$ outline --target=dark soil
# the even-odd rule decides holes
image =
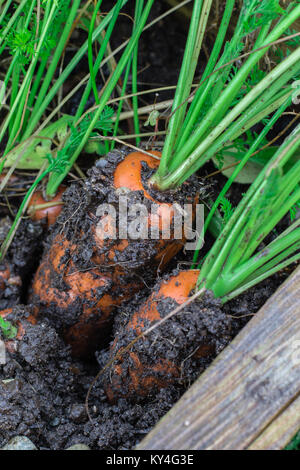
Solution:
[[[129,449],[134,447],[152,428],[156,423],[173,405],[187,388],[211,362],[251,317],[257,310],[269,297],[283,279],[279,277],[263,283],[257,288],[223,307],[215,300],[209,297],[203,302],[196,302],[157,331],[152,332],[147,339],[136,344],[135,347],[141,357],[149,361],[149,353],[153,359],[166,354],[182,364],[181,376],[166,388],[155,390],[147,397],[140,397],[135,400],[122,398],[113,404],[109,403],[103,388],[108,376],[100,376],[92,388],[89,400],[89,411],[93,422],[88,419],[84,402],[88,390],[100,368],[106,364],[110,353],[106,348],[96,353],[98,364],[92,360],[88,363],[72,359],[70,349],[45,319],[34,326],[25,319],[33,312],[31,307],[16,306],[13,312],[7,319],[14,323],[21,322],[26,333],[23,339],[18,342],[15,353],[7,353],[7,363],[0,367],[0,448],[13,436],[24,435],[30,438],[39,449],[64,449],[76,443],[84,443],[95,449]],[[148,293],[146,288],[115,317],[114,336],[118,336],[118,346],[127,344],[123,333],[129,313],[136,310]],[[192,355],[203,338],[214,347],[206,357],[198,358]],[[167,302],[162,307],[166,315],[174,305]],[[125,354],[124,365],[129,364]]]
[[[4,262],[0,267],[0,272],[8,268],[10,273],[8,279],[4,280],[5,286],[0,289],[0,310],[19,304],[18,303],[26,301],[33,274],[37,267],[43,248],[42,244],[44,236],[43,226],[38,222],[34,222],[29,219],[22,220],[19,228],[14,238]],[[9,217],[1,218],[0,238],[2,243],[10,227],[11,222]]]
[[[79,442],[97,449],[127,449],[135,445],[171,407],[185,389],[194,379],[198,368],[198,373],[206,367],[214,356],[225,346],[229,339],[228,330],[229,321],[213,299],[206,302],[213,315],[207,319],[207,308],[204,312],[199,304],[193,307],[192,322],[190,313],[183,314],[175,321],[161,329],[159,333],[164,337],[171,336],[177,339],[171,351],[166,341],[157,342],[156,354],[173,354],[175,350],[179,351],[185,360],[196,334],[207,328],[217,347],[213,354],[201,361],[188,359],[184,366],[184,371],[178,383],[135,402],[120,398],[117,404],[112,405],[108,403],[102,386],[102,379],[98,380],[92,390],[89,402],[89,407],[93,422],[88,421],[84,404],[87,391],[97,370],[96,364],[89,365],[73,360],[70,354],[70,348],[66,347],[53,328],[46,321],[33,326],[26,320],[26,316],[31,313],[30,307],[16,307],[13,313],[7,319],[15,323],[20,321],[26,332],[24,338],[18,342],[15,354],[8,354],[7,364],[1,368],[0,395],[1,414],[0,419],[0,446],[17,434],[26,435],[40,448],[62,449]],[[102,350],[97,353],[98,363],[103,365],[107,358],[107,353]],[[122,331],[121,326],[124,322],[124,312],[116,320],[116,330]],[[144,342],[140,346],[140,351],[143,355],[148,344]],[[135,298],[136,306],[142,300]],[[183,333],[188,331],[187,338]],[[149,337],[150,343],[154,339]]]

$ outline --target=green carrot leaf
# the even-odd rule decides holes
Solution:
[[[223,214],[223,225],[225,226],[230,219],[233,214],[234,210],[231,203],[227,198],[223,196],[220,201],[220,208]]]
[[[12,339],[16,337],[17,333],[17,328],[12,325],[11,322],[4,320],[0,315],[0,330],[4,337],[4,338],[8,339]]]

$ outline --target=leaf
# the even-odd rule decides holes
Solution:
[[[145,126],[155,126],[158,118],[159,116],[159,111],[155,110],[153,110],[149,115],[147,120],[144,125]]]
[[[1,330],[4,337],[8,339],[12,339],[16,337],[17,335],[17,328],[13,326],[10,322],[5,320],[0,316],[0,330]]]
[[[255,31],[259,27],[267,22],[275,20],[281,16],[285,15],[286,11],[280,6],[280,0],[256,0],[256,2],[252,2],[253,8],[249,16],[245,19],[243,24],[245,31],[249,34]]]
[[[27,29],[21,30],[14,30],[9,33],[7,40],[7,45],[10,51],[10,54],[17,57],[19,64],[23,65],[27,65],[30,61],[34,55],[34,51],[35,37],[34,32]]]
[[[64,147],[65,152],[71,153],[79,144],[89,128],[93,118],[93,113],[88,113],[90,114],[86,115],[79,125],[76,127],[72,124],[70,124],[71,129],[71,133],[69,138]],[[107,106],[106,106],[94,126],[95,130],[107,132],[111,132],[113,128],[112,117],[114,113],[113,109]],[[93,137],[97,135],[93,131],[89,137]]]
[[[52,167],[49,171],[62,174],[67,166],[70,159],[77,146],[78,146],[86,133],[91,124],[94,114],[90,113],[84,117],[84,118],[76,128],[71,121],[70,128],[71,132],[69,137],[65,143],[64,147],[57,152],[57,156],[55,161],[51,162]],[[110,132],[113,128],[112,117],[114,113],[114,110],[108,106],[106,106],[100,116],[98,120],[94,125],[94,129],[101,131]],[[90,137],[97,136],[96,132],[91,132]]]
[[[276,147],[269,147],[249,159],[247,163],[237,176],[235,182],[242,184],[249,184],[253,182],[267,162],[270,160],[275,153],[277,149]],[[243,151],[233,146],[226,148],[222,153],[223,163],[223,168],[225,168],[236,163],[242,159],[247,150],[245,147]],[[222,170],[221,167],[222,174],[229,178],[230,178],[234,171],[235,171],[236,165],[230,168]],[[219,157],[216,156],[212,158],[214,163],[219,169]]]
[[[242,184],[251,184],[259,174],[264,167],[271,159],[278,149],[276,146],[271,146],[264,149],[255,155],[251,157],[235,179],[235,182]],[[242,159],[246,152],[247,148],[242,149],[234,146],[235,142],[226,148],[221,152],[223,163],[221,170],[223,175],[230,179],[236,167],[236,165],[223,171],[222,168],[232,165]],[[299,158],[299,154],[296,152],[286,166],[285,171],[289,169]],[[212,159],[216,167],[219,168],[220,157],[219,154]]]
[[[59,143],[65,139],[69,123],[72,122],[73,116],[66,115],[48,126],[39,133],[39,136],[44,137],[43,139],[39,138],[33,138],[31,142],[23,142],[14,148],[8,155],[5,164],[6,168],[14,165],[16,160],[20,157],[21,153],[24,152],[22,158],[17,164],[16,168],[21,169],[39,169],[43,166],[45,157],[51,151],[52,141],[57,139]],[[26,150],[24,151],[25,145],[29,145]]]
[[[234,212],[234,210],[231,203],[226,197],[222,197],[220,201],[220,208],[223,213],[223,225],[225,226],[233,214]]]
[[[96,154],[100,156],[104,156],[107,152],[106,151],[106,147],[104,143],[102,142],[91,140],[89,140],[85,146],[83,151],[89,154]]]
[[[256,86],[267,74],[265,71],[260,69],[258,64],[256,64],[251,71],[250,74],[234,100],[233,102],[232,100],[232,107],[233,107],[240,102],[240,100],[250,92],[254,86]],[[237,67],[233,66],[232,71],[229,76],[229,80],[232,80],[239,70]]]

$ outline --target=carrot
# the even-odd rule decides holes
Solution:
[[[53,225],[55,222],[59,214],[61,213],[63,205],[62,204],[62,196],[66,189],[62,184],[58,189],[57,194],[49,201],[44,198],[43,191],[39,190],[34,192],[30,200],[28,207],[28,213],[33,221],[41,220],[46,221],[48,226]]]
[[[0,290],[4,290],[5,287],[9,278],[10,278],[10,269],[8,265],[9,264],[5,264],[1,266],[0,267]]]
[[[121,354],[113,363],[104,376],[104,388],[110,401],[114,402],[119,398],[127,398],[135,400],[139,397],[148,396],[155,393],[162,388],[168,387],[178,382],[183,375],[183,363],[197,360],[200,365],[211,358],[221,346],[218,337],[222,338],[223,345],[229,340],[230,324],[229,320],[217,305],[217,301],[207,298],[202,307],[196,302],[189,305],[177,318],[170,320],[152,332],[147,336],[141,338],[132,347],[128,353]],[[163,318],[175,308],[187,301],[196,285],[200,270],[189,270],[180,272],[161,282],[150,296],[137,311],[132,314],[125,327],[119,333],[111,346],[109,355],[111,360],[126,346],[143,332]]]
[[[106,335],[111,322],[111,314],[115,308],[128,299],[128,292],[120,292],[113,284],[112,278],[108,273],[104,274],[98,269],[91,269],[85,272],[76,269],[74,262],[67,256],[74,250],[74,246],[59,234],[55,239],[47,256],[40,265],[36,273],[33,285],[32,301],[35,306],[34,311],[36,318],[44,311],[49,314],[56,328],[61,329],[67,343],[71,345],[73,356],[78,357],[84,357],[90,354]],[[128,286],[133,292],[136,286]]]
[[[147,247],[143,251],[144,258],[141,260],[144,266],[148,261],[153,266],[159,266],[162,271],[169,262],[182,248],[185,242],[184,234],[182,239],[175,239],[171,236],[169,240],[162,239],[161,234],[162,228],[169,224],[171,227],[175,215],[171,203],[161,202],[156,199],[150,194],[151,188],[147,186],[147,182],[143,182],[142,175],[143,164],[146,164],[149,169],[154,170],[158,168],[159,164],[159,160],[141,152],[133,152],[129,154],[117,165],[113,175],[113,183],[115,192],[124,188],[131,191],[140,191],[141,195],[139,199],[140,202],[148,201],[156,206],[156,213],[150,216],[148,222],[148,229],[156,227],[160,230],[160,237],[156,240],[148,240]],[[118,272],[123,272],[127,271],[119,265],[116,265],[115,260],[120,254],[125,253],[121,258],[130,260],[132,257],[132,246],[136,245],[136,241],[125,240],[114,242],[115,240],[103,239],[103,231],[98,228],[101,223],[101,218],[92,229],[95,243],[95,252],[94,259],[96,263],[104,265],[106,267],[112,267]],[[105,231],[109,233],[109,228],[113,234],[112,222],[106,218],[106,222]],[[160,157],[161,153],[157,151],[150,152],[156,157]],[[190,198],[185,202],[196,202],[196,196]],[[149,249],[149,260],[145,259],[146,254]],[[128,259],[126,252],[129,254],[130,258]],[[132,269],[132,263],[129,268]]]
[[[135,394],[146,395],[155,387],[164,388],[170,383],[171,378],[176,379],[179,375],[179,368],[171,361],[161,358],[155,358],[155,363],[148,365],[144,363],[139,357],[138,353],[132,351],[129,352],[130,362],[130,367],[122,357],[109,373],[110,377],[110,383],[106,384],[106,392],[110,401],[114,401],[117,397],[124,396],[129,397]],[[133,332],[135,336],[139,336],[145,328],[150,326],[161,319],[161,314],[157,308],[164,299],[171,299],[179,305],[185,302],[196,285],[199,274],[199,270],[191,270],[189,271],[183,271],[169,279],[162,282],[157,291],[154,291],[141,307],[141,308],[132,315],[126,327],[127,333]],[[111,356],[115,355],[120,346],[118,338],[114,341],[111,351]]]
[[[0,298],[2,297],[1,294],[3,294],[6,288],[12,288],[12,287],[16,288],[20,291],[22,284],[22,280],[20,276],[13,273],[8,263],[4,262],[5,263],[0,265]]]
[[[156,227],[160,235],[167,221],[174,221],[174,212],[170,202],[176,200],[176,194],[159,196],[148,184],[148,180],[159,164],[159,152],[153,152],[154,157],[136,151],[125,156],[120,152],[116,151],[109,154],[91,169],[87,180],[83,189],[70,188],[71,196],[64,208],[60,225],[52,237],[50,245],[34,278],[32,301],[35,305],[36,315],[46,315],[54,325],[63,332],[65,340],[72,346],[73,355],[84,356],[88,354],[106,338],[116,309],[144,287],[144,279],[154,279],[158,267],[161,271],[177,252],[183,247],[185,241],[184,234],[180,240],[174,238],[138,240],[119,236],[118,228],[114,237],[114,220],[102,214],[98,215],[98,207],[103,203],[112,202],[119,218],[118,203],[120,194],[125,194],[128,199],[128,208],[133,203],[154,204],[156,212],[147,217],[148,228]],[[186,201],[195,203],[196,199],[195,191],[190,191]],[[103,230],[111,236],[103,237]],[[77,206],[73,205],[75,196]]]

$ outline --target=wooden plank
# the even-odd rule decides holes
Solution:
[[[300,427],[300,396],[291,403],[267,428],[248,448],[248,450],[279,450],[286,447],[286,446],[296,434]]]
[[[298,395],[300,391],[300,266],[267,302],[225,350],[220,355],[140,444],[136,449],[187,449],[246,449],[288,406]],[[300,418],[295,426],[300,425]]]

